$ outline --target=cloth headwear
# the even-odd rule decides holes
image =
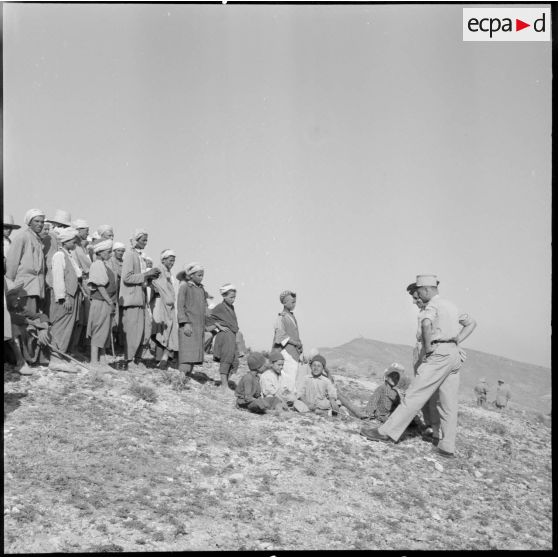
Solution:
[[[261,353],[257,352],[253,352],[248,355],[247,360],[247,364],[250,370],[255,371],[259,370],[265,363],[266,361],[265,357]]]
[[[94,252],[97,253],[107,250],[112,250],[113,248],[113,241],[109,239],[107,239],[97,243],[94,247]]]
[[[171,249],[167,249],[163,251],[162,251],[160,256],[160,260],[162,261],[166,258],[172,256],[176,257],[176,253]]]
[[[405,372],[405,368],[400,364],[396,362],[394,362],[388,366],[384,372],[386,374],[388,374],[392,372],[397,372],[400,374],[404,374]]]
[[[202,265],[196,262],[191,262],[185,266],[185,271],[187,276],[189,276],[204,269]]]
[[[417,288],[420,287],[437,287],[439,282],[436,275],[417,275],[416,280],[416,284]]]
[[[287,296],[291,296],[294,298],[296,298],[296,293],[293,292],[289,290],[286,290],[282,292],[279,297],[281,303],[283,304],[285,301]]]
[[[124,243],[120,242],[116,241],[118,242],[114,242],[112,247],[113,251],[116,250],[121,249],[125,249],[126,247]]]
[[[49,222],[60,224],[67,227],[72,227],[71,220],[71,214],[65,210],[57,209],[53,218],[48,219]]]
[[[45,217],[46,216],[45,212],[40,209],[31,209],[26,212],[24,219],[25,224],[28,226],[32,219],[36,217],[41,216]]]
[[[89,228],[89,227],[88,223],[84,220],[82,219],[76,219],[73,223],[73,227],[77,229],[84,228]]]
[[[114,230],[112,226],[107,224],[103,224],[105,225],[100,225],[97,230],[99,236],[102,236],[104,233],[109,231],[114,233]]]
[[[148,232],[144,229],[139,228],[135,230],[130,240],[133,247],[135,243],[140,237],[144,235],[148,235]]]
[[[17,229],[21,228],[20,225],[15,224],[13,216],[11,215],[4,214],[3,225],[4,227],[13,229]]]
[[[284,360],[284,357],[279,350],[272,350],[269,354],[268,358],[270,362],[275,362],[280,360]]]
[[[237,289],[232,283],[228,283],[219,288],[221,294],[223,295],[227,293],[229,291],[236,291]]]
[[[310,363],[311,364],[316,361],[321,362],[324,368],[326,367],[326,360],[322,355],[318,354],[311,358]]]
[[[78,230],[72,227],[66,227],[68,228],[61,229],[58,234],[58,238],[61,243],[64,243],[73,239],[77,237],[78,235]]]
[[[504,383],[504,380],[500,379],[496,380],[499,382],[497,383]]]
[[[482,383],[486,383],[486,379],[485,378],[481,378],[480,381]]]

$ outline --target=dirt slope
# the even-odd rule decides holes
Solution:
[[[6,553],[118,552],[313,549],[542,550],[551,548],[551,476],[550,429],[526,414],[511,410],[502,414],[463,406],[460,415],[457,459],[447,463],[434,459],[427,443],[411,437],[396,445],[372,444],[358,435],[359,424],[346,416],[337,419],[292,413],[258,416],[236,410],[232,398],[220,398],[213,383],[192,382],[191,389],[183,391],[174,371],[164,374],[150,370],[130,372],[85,372],[75,376],[43,370],[28,378],[5,374],[4,471],[4,549]],[[375,384],[339,376],[336,381],[347,391],[365,400]],[[218,375],[214,363],[203,366],[209,376]],[[139,394],[156,401],[138,399]]]

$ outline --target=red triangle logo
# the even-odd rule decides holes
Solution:
[[[530,24],[526,23],[523,21],[519,19],[516,19],[516,31],[519,31],[528,27],[530,27]]]

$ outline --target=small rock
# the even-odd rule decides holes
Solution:
[[[431,512],[431,517],[437,521],[441,521],[442,518],[441,517],[437,512]]]
[[[443,466],[438,462],[436,460],[434,463],[434,468],[440,472],[443,472],[444,470]]]
[[[482,472],[481,472],[477,470],[474,471],[474,476],[477,478],[481,478],[482,476]]]
[[[229,476],[229,482],[234,484],[237,483],[238,483],[244,480],[244,475],[240,473],[236,473]]]

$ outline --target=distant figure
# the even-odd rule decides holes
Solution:
[[[3,227],[3,255],[5,259],[10,247],[11,243],[10,236],[13,230],[22,228],[19,225],[15,224],[13,216],[4,214]]]
[[[506,407],[511,397],[511,392],[509,388],[502,379],[499,379],[497,388],[496,393],[496,398],[494,404],[498,409],[502,409]]]
[[[488,387],[487,383],[485,378],[481,378],[478,384],[474,387],[474,391],[477,397],[477,406],[482,407],[486,407]]]

